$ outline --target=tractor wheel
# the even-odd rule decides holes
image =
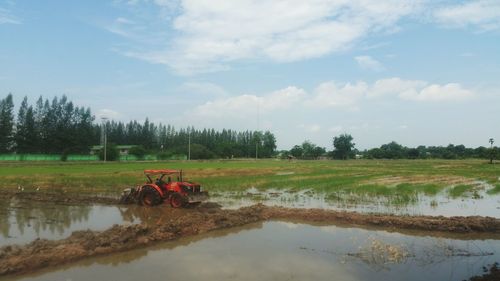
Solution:
[[[141,205],[150,206],[154,206],[160,204],[162,201],[161,197],[158,191],[152,187],[148,186],[144,186],[141,191],[139,202]]]
[[[187,203],[184,197],[178,193],[173,193],[170,198],[170,205],[174,208],[179,208],[185,206]]]

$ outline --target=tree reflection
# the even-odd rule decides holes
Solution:
[[[58,205],[40,202],[14,199],[0,201],[0,238],[8,238],[18,236],[23,236],[32,231],[39,238],[42,232],[60,236],[75,223],[84,223],[88,221],[92,206],[80,206]]]

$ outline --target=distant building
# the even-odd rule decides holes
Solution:
[[[137,146],[138,145],[116,145],[116,148],[119,150],[119,154],[122,155],[129,155],[129,153],[130,149]],[[104,149],[104,146],[102,145],[95,145],[91,147],[90,153],[91,155],[95,155],[100,153],[100,151]]]

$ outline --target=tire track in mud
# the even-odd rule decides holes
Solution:
[[[392,229],[407,229],[462,233],[500,233],[500,219],[485,217],[453,217],[407,216],[364,214],[352,212],[314,209],[294,209],[278,207],[268,207],[261,204],[234,210],[223,210],[213,204],[208,203],[192,209],[157,208],[162,218],[153,223],[146,223],[131,225],[115,225],[106,231],[76,231],[68,238],[54,241],[42,239],[23,246],[11,245],[0,248],[0,276],[32,272],[39,269],[71,262],[93,256],[104,255],[146,246],[155,243],[208,232],[213,230],[239,226],[267,220],[302,220],[310,222],[337,223],[382,227]]]

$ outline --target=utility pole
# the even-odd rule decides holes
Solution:
[[[191,128],[188,128],[188,160],[192,159],[191,158],[191,148],[190,150],[191,142]]]
[[[107,122],[108,118],[106,117],[101,117],[101,119],[103,123],[103,143],[104,151],[104,155],[103,159],[105,163],[107,159],[107,130],[106,125],[107,127]]]
[[[258,141],[256,141],[256,153],[255,158],[257,161],[258,157]]]
[[[489,139],[490,147],[490,164],[493,164],[494,153],[493,148],[494,139],[492,138]]]
[[[257,130],[256,135],[257,133],[256,144],[256,152],[255,159],[258,160],[258,146],[260,142],[259,130],[260,128],[260,101],[258,96],[257,98]]]

